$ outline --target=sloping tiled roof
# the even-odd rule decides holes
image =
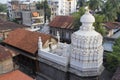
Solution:
[[[22,72],[18,70],[11,72],[1,75],[0,76],[0,80],[32,80],[34,79],[30,77]]]
[[[69,29],[73,29],[73,24],[74,18],[71,16],[57,16],[53,19],[54,20],[50,22],[49,26],[51,27],[62,28]]]
[[[0,45],[0,61],[2,61],[6,59],[11,58],[13,56],[19,54],[16,52],[11,50]]]
[[[54,38],[52,36],[45,34],[37,32],[32,32],[27,30],[21,29],[17,29],[15,30],[10,32],[9,36],[7,36],[9,37],[5,39],[4,42],[5,43],[20,49],[26,51],[30,53],[35,54],[38,49],[38,39],[41,35],[41,37],[43,44],[44,45],[46,41],[52,39],[50,38]]]
[[[22,25],[12,22],[8,21],[4,21],[0,20],[0,30],[6,30],[10,29],[13,30],[17,28],[25,28],[29,26]]]
[[[108,23],[104,23],[104,26],[108,29],[116,29],[120,27],[120,22],[106,22]]]

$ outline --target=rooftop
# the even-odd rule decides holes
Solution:
[[[38,49],[38,38],[41,37],[43,45],[47,42],[45,41],[52,39],[50,38],[55,38],[51,36],[50,35],[37,32],[32,32],[27,30],[21,29],[17,29],[13,31],[11,31],[11,32],[8,37],[8,38],[5,39],[4,42],[5,43],[12,46],[20,49],[26,51],[30,53],[35,54]]]
[[[0,20],[0,31],[3,30],[9,30],[7,29],[13,30],[19,28],[27,28],[29,26],[22,25],[12,22],[8,21],[4,21]]]
[[[120,22],[106,22],[108,23],[104,23],[105,27],[108,29],[116,29],[120,27]]]
[[[61,28],[68,29],[73,29],[74,28],[73,25],[74,18],[71,16],[57,16],[53,19],[54,20],[50,22],[49,25],[51,27]]]
[[[1,75],[0,76],[0,80],[34,80],[32,78],[18,70],[11,72]]]

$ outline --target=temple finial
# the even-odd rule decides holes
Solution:
[[[41,49],[42,49],[42,41],[41,37],[39,37],[38,42],[38,48]]]
[[[41,42],[41,37],[39,37],[39,42]]]
[[[90,11],[89,7],[87,6],[86,5],[85,9],[87,13]]]
[[[60,35],[58,30],[57,32],[57,37],[59,43],[60,41]]]

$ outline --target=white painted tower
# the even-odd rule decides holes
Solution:
[[[81,17],[80,21],[82,22],[82,25],[79,30],[73,33],[71,39],[71,50],[70,67],[70,71],[80,76],[86,77],[91,76],[95,76],[100,75],[103,70],[104,69],[102,65],[103,61],[103,49],[102,42],[103,38],[102,38],[101,34],[100,34],[94,30],[93,24],[95,21],[94,15],[93,17],[92,14],[89,13],[89,10],[87,10],[85,14]]]

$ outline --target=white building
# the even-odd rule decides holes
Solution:
[[[41,40],[37,40],[39,41],[38,44],[39,47],[38,54],[40,57],[41,58],[45,59],[51,62],[53,62],[62,66],[62,69],[61,67],[57,67],[53,65],[49,64],[50,65],[56,67],[56,68],[61,70],[65,72],[69,72],[79,76],[85,77],[96,76],[100,75],[104,69],[103,65],[102,67],[103,59],[103,55],[102,38],[101,34],[100,34],[94,30],[93,23],[95,22],[95,18],[88,12],[90,11],[86,11],[86,13],[82,16],[80,20],[82,23],[82,25],[79,30],[73,33],[71,39],[71,44],[60,43],[60,36],[58,32],[57,31],[58,45],[57,43],[55,47],[55,45],[50,48],[51,50],[46,49],[42,49],[42,45]],[[51,42],[50,44],[52,44]]]
[[[77,2],[76,0],[59,0],[58,5],[58,15],[69,15],[74,12],[76,12],[76,8]]]
[[[76,12],[76,10],[77,0],[51,0],[51,3],[49,0],[49,2],[51,5],[50,4],[51,12],[52,15],[51,15],[53,19],[56,15],[69,15],[74,12]]]
[[[100,34],[94,30],[94,28],[93,23],[95,22],[95,18],[88,12],[90,11],[86,11],[86,13],[82,16],[80,20],[82,23],[82,25],[79,30],[73,33],[71,39],[71,48],[70,69],[71,72],[75,72],[77,75],[82,76],[96,76],[101,74],[104,69],[103,65],[102,67],[103,59],[103,49],[102,42],[103,38],[102,38],[101,34]]]

